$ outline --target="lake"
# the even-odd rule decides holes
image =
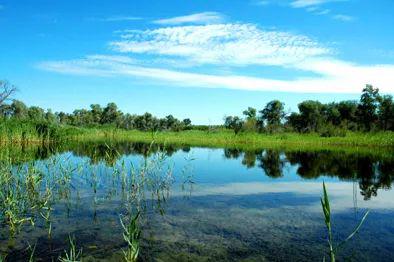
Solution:
[[[27,261],[34,248],[34,256],[40,261],[57,260],[69,247],[69,237],[74,238],[78,250],[82,248],[84,261],[121,261],[127,246],[123,236],[124,230],[120,221],[129,221],[133,214],[140,212],[138,223],[141,232],[139,257],[141,261],[321,261],[328,251],[327,236],[320,200],[323,180],[326,184],[332,211],[332,224],[334,239],[338,244],[350,234],[366,212],[371,210],[357,235],[344,245],[338,252],[338,260],[369,261],[392,261],[394,256],[394,193],[391,189],[394,177],[394,157],[392,153],[371,149],[369,153],[364,150],[307,151],[262,149],[253,151],[244,151],[234,148],[221,149],[151,145],[140,143],[119,143],[110,145],[102,144],[82,144],[65,147],[23,147],[4,149],[0,152],[3,174],[12,174],[7,178],[3,178],[0,241],[0,253],[7,256],[7,261]],[[16,218],[29,218],[34,221],[34,227],[30,221],[19,222],[10,215],[11,210]],[[11,202],[4,192],[19,200],[17,203]],[[17,226],[12,230],[9,221],[16,221]],[[12,179],[10,186],[4,184]]]

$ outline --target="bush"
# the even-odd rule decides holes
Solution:
[[[347,132],[346,129],[345,129],[338,127],[333,126],[335,125],[329,124],[321,128],[321,129],[319,133],[321,137],[345,137]]]

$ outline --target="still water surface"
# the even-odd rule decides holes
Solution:
[[[327,249],[326,234],[320,202],[323,181],[327,183],[332,208],[334,237],[337,242],[347,237],[367,210],[371,211],[359,233],[339,253],[340,260],[367,261],[394,261],[394,193],[391,188],[394,177],[394,157],[389,154],[380,155],[324,151],[315,152],[260,150],[246,152],[235,149],[181,148],[170,146],[161,149],[144,144],[120,144],[112,146],[100,145],[80,145],[63,151],[49,152],[38,148],[37,160],[14,163],[14,173],[22,172],[16,168],[35,161],[35,167],[49,177],[65,170],[71,174],[70,182],[65,191],[58,189],[51,216],[51,236],[48,236],[48,227],[45,221],[38,219],[34,227],[25,224],[19,233],[11,237],[4,222],[0,231],[0,252],[7,254],[8,261],[25,261],[29,254],[26,246],[36,244],[35,256],[42,261],[56,260],[68,246],[68,235],[75,236],[78,247],[83,248],[84,261],[120,261],[125,244],[119,218],[137,205],[129,197],[137,187],[128,185],[127,177],[136,176],[135,181],[141,179],[141,167],[151,164],[151,169],[143,175],[149,178],[149,183],[138,191],[138,206],[143,210],[140,223],[142,232],[140,256],[142,261],[321,261]]]

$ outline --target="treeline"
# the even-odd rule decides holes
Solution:
[[[378,89],[368,84],[363,90],[359,101],[349,101],[335,102],[324,104],[318,101],[314,101],[310,100],[302,102],[298,105],[299,112],[287,113],[285,111],[283,102],[276,100],[269,102],[262,110],[258,111],[254,108],[250,107],[243,112],[244,118],[237,116],[229,116],[225,117],[224,127],[234,130],[235,134],[244,131],[254,131],[274,133],[274,132],[295,131],[303,133],[314,132],[320,133],[323,136],[344,136],[348,130],[355,131],[394,131],[394,107],[392,95],[387,95],[381,96]]]
[[[119,110],[115,103],[109,103],[107,106],[103,107],[97,104],[90,105],[90,109],[76,109],[72,114],[61,112],[53,113],[50,109],[46,110],[36,106],[29,107],[19,100],[14,100],[8,104],[5,103],[0,105],[0,116],[4,119],[11,119],[24,120],[38,122],[45,122],[51,124],[55,124],[70,125],[79,127],[112,126],[128,130],[135,129],[143,131],[162,131],[166,130],[175,131],[187,130],[191,128],[191,119],[186,119],[180,120],[171,115],[169,115],[164,118],[158,118],[149,113],[146,113],[142,115],[136,115],[125,113]]]
[[[243,112],[243,117],[237,116],[225,116],[224,127],[232,130],[237,134],[244,131],[275,133],[285,132],[318,133],[322,136],[345,136],[347,131],[394,131],[394,107],[392,95],[380,95],[379,90],[368,84],[363,90],[359,101],[346,101],[324,104],[318,101],[307,100],[298,104],[298,112],[285,112],[285,104],[277,100],[272,101],[259,111],[251,107]],[[194,126],[189,118],[180,120],[171,115],[161,118],[156,117],[149,113],[141,115],[131,114],[120,111],[115,103],[110,103],[103,107],[98,104],[92,104],[89,109],[77,109],[72,113],[58,112],[54,113],[50,109],[46,110],[36,106],[29,107],[19,100],[14,100],[6,103],[17,88],[5,81],[0,81],[0,119],[16,122],[27,121],[31,123],[39,123],[36,129],[45,135],[54,127],[61,125],[80,127],[96,127],[109,126],[127,130],[153,131],[178,131],[194,129],[210,131],[224,126]]]

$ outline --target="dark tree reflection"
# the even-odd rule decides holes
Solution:
[[[279,151],[268,150],[263,153],[263,154],[259,156],[260,163],[259,165],[264,171],[267,176],[274,178],[282,177],[283,175],[283,169],[285,164],[284,160],[281,159],[281,155]]]

